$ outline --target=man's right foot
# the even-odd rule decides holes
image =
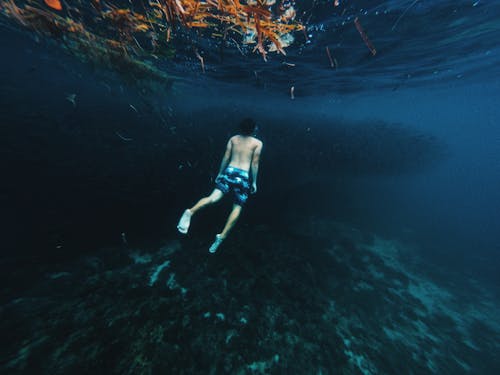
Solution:
[[[178,223],[177,228],[180,233],[187,234],[190,224],[190,222],[192,214],[190,210],[188,209],[186,209],[183,214]]]
[[[211,253],[215,253],[220,245],[224,239],[220,234],[217,234],[214,243],[210,246],[209,251]]]

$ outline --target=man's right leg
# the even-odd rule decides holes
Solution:
[[[225,239],[235,224],[241,214],[242,206],[238,204],[234,204],[231,212],[224,227],[223,231],[219,234],[217,234],[214,243],[210,246],[209,251],[211,253],[215,253],[220,245]]]
[[[185,210],[178,224],[177,228],[180,233],[187,234],[190,224],[191,217],[198,211],[204,207],[211,204],[218,202],[223,196],[223,192],[218,189],[214,189],[214,191],[208,196],[201,199],[191,208]]]
[[[242,210],[242,206],[238,204],[234,204],[231,212],[228,218],[224,228],[222,232],[221,231],[220,236],[224,239],[226,238],[228,234],[234,226],[240,215]]]

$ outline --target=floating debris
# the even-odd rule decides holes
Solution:
[[[45,4],[51,8],[58,11],[62,10],[62,5],[60,1],[58,0],[44,0]]]
[[[232,40],[233,42],[237,48],[240,53],[240,54],[244,56],[245,55],[239,44],[234,38],[230,38],[231,42]]]
[[[54,280],[59,278],[71,276],[71,273],[64,271],[60,272],[58,272],[50,274],[49,277]]]
[[[133,141],[133,139],[131,138],[125,137],[122,135],[117,131],[115,133],[121,140],[129,142],[127,141]],[[122,233],[122,241],[124,238],[124,233]]]
[[[336,69],[338,66],[337,60],[336,59],[332,59],[332,57],[330,53],[329,47],[327,45],[326,49],[327,55],[328,56],[331,67]]]
[[[377,53],[375,48],[369,39],[362,26],[359,21],[358,17],[356,17],[354,21],[355,25],[363,40],[366,45],[369,49],[373,56],[377,55],[375,54]]]
[[[122,244],[126,246],[127,244],[128,246],[128,243],[125,232],[122,232],[121,234],[121,238]]]
[[[199,51],[195,51],[196,56],[200,61],[203,74],[204,73],[205,73],[204,59],[203,58],[198,52]]]
[[[406,14],[419,0],[414,0],[405,10],[397,19],[393,26],[392,26],[391,30],[394,31],[399,22]]]
[[[70,94],[66,96],[66,100],[67,100],[73,104],[73,107],[76,107],[76,94]]]

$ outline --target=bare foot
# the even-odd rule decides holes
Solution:
[[[178,223],[177,228],[180,233],[187,234],[190,224],[190,222],[192,215],[191,211],[188,209],[186,209],[183,214]]]
[[[217,234],[215,240],[211,246],[210,245],[209,252],[211,253],[215,253],[220,245],[223,241],[226,238],[224,238],[219,234]]]

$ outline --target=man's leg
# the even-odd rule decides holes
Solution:
[[[178,224],[177,228],[181,233],[186,234],[189,228],[191,218],[197,211],[206,206],[217,202],[221,199],[223,195],[222,191],[218,189],[214,189],[214,191],[208,196],[201,199],[191,208],[185,210]]]
[[[218,189],[214,189],[214,191],[208,196],[201,199],[192,207],[188,210],[191,212],[191,215],[195,214],[197,211],[206,206],[217,202],[221,199],[223,195],[222,191]]]
[[[222,242],[227,236],[230,231],[234,226],[240,215],[242,209],[242,205],[234,204],[231,212],[228,218],[224,228],[221,233],[216,235],[216,238],[213,244],[209,247],[209,252],[214,253],[216,252],[219,246]]]
[[[231,212],[228,218],[225,226],[223,230],[220,234],[221,238],[225,239],[230,231],[234,226],[240,215],[241,214],[242,206],[238,205],[239,204],[234,204]]]

